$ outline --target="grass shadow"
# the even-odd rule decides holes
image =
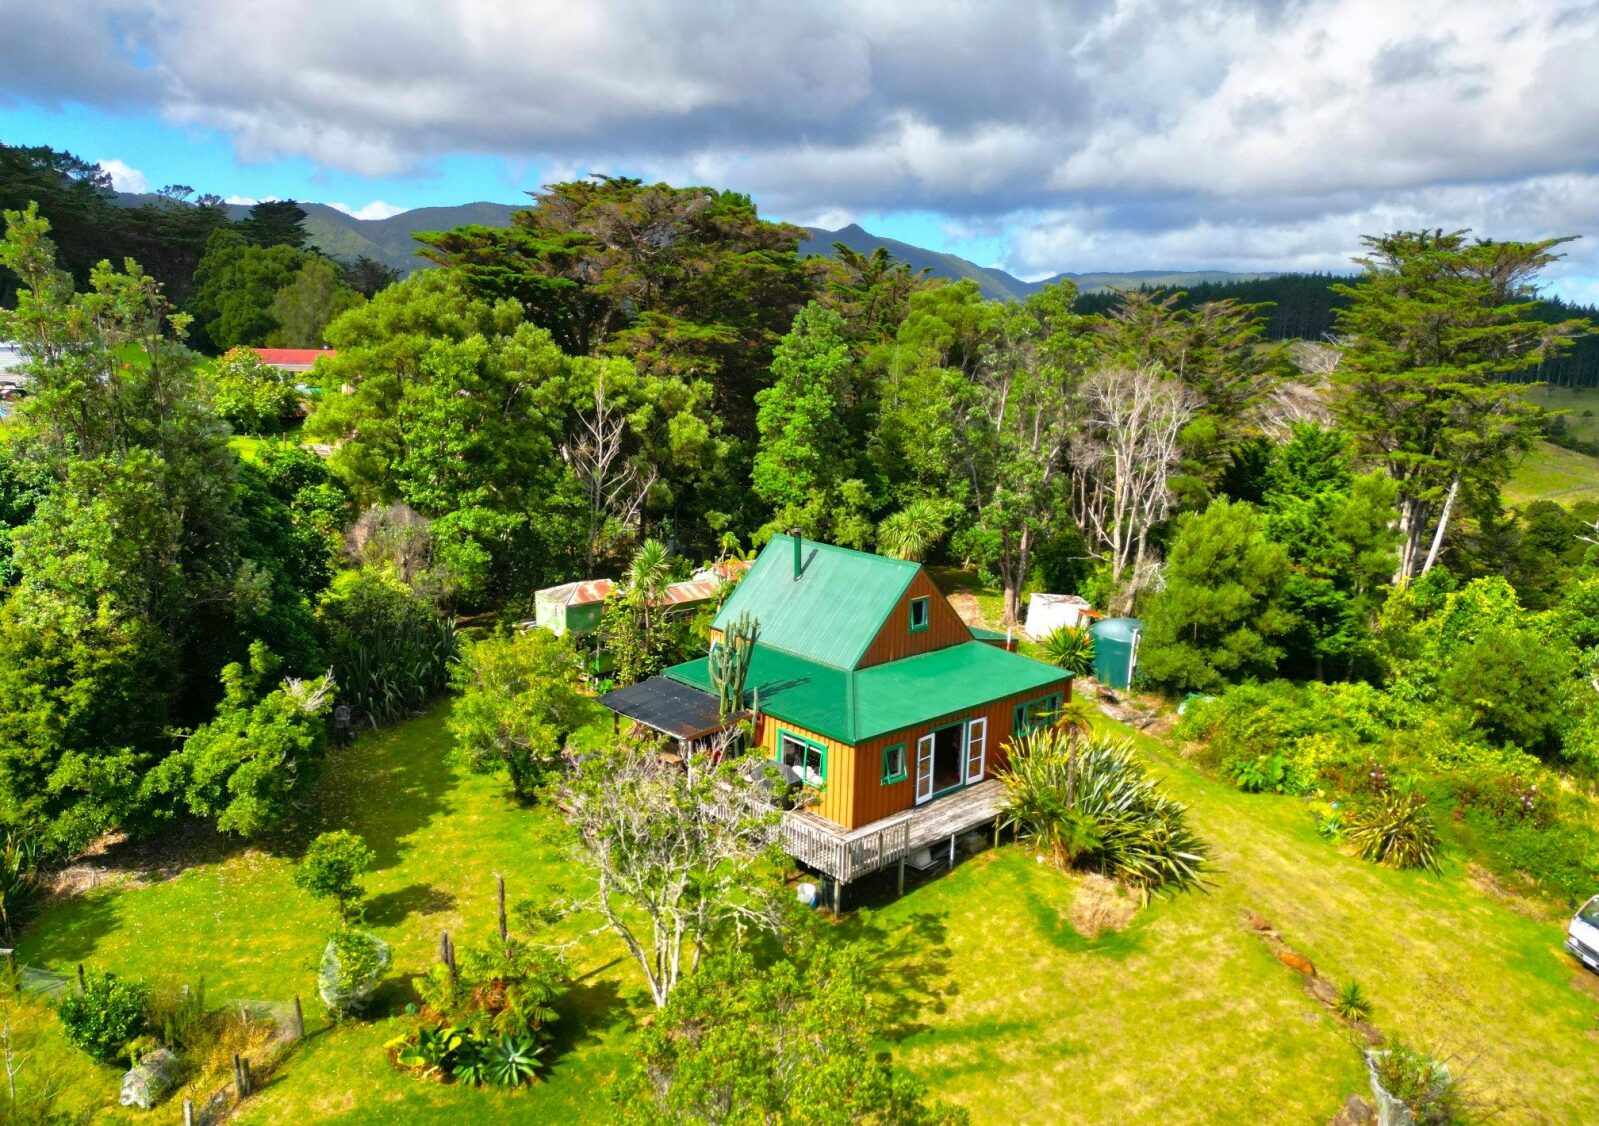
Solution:
[[[406,887],[369,897],[364,904],[365,921],[372,925],[386,927],[398,926],[413,914],[428,916],[446,912],[454,908],[458,898],[448,890],[423,883],[414,883]]]
[[[315,797],[300,824],[276,836],[272,845],[279,854],[297,861],[316,834],[340,828],[359,833],[376,855],[375,870],[396,867],[424,828],[449,812],[458,777],[450,758],[452,743],[445,726],[450,706],[441,702],[424,716],[372,732],[364,732],[350,745],[330,751],[315,790]]]
[[[122,924],[122,897],[130,893],[125,889],[81,895],[49,905],[38,912],[38,917],[48,916],[48,925],[40,925],[36,920],[20,934],[17,943],[18,959],[26,964],[70,965],[77,963],[90,963],[101,941],[115,932]]]
[[[947,922],[942,914],[922,910],[888,923],[863,912],[849,916],[828,930],[834,940],[851,944],[865,952],[869,971],[884,1019],[883,1036],[896,1042],[929,1029],[922,1014],[941,1015],[947,1011],[949,999],[959,994],[959,984],[950,977],[950,956]]]
[[[617,981],[608,978],[592,981],[579,981],[573,984],[554,1006],[559,1017],[549,1043],[551,1071],[559,1070],[562,1061],[583,1047],[600,1041],[604,1032],[620,1023],[633,1024],[635,1011],[642,1006],[642,998],[623,996]]]

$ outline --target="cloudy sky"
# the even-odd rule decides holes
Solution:
[[[228,196],[311,198],[373,217],[408,207],[486,199],[511,202],[540,183],[598,170],[746,190],[771,217],[835,227],[847,222],[1035,277],[1065,270],[1152,268],[1343,269],[1361,234],[1408,226],[1468,227],[1497,239],[1582,234],[1551,281],[1565,296],[1599,301],[1599,3],[1556,0],[1262,0],[1258,2],[949,0],[621,3],[614,0],[244,0],[0,0],[0,141],[61,146],[103,163],[126,189],[180,182]]]

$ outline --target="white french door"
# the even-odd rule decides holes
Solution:
[[[986,763],[986,737],[987,717],[980,717],[969,721],[966,731],[966,764],[965,781],[967,785],[974,784],[982,779]]]
[[[930,734],[918,739],[917,744],[915,799],[918,804],[929,799],[933,792],[934,735]]]

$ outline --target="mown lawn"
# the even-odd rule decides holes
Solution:
[[[1382,1029],[1487,1053],[1472,1071],[1513,1094],[1519,1108],[1510,1120],[1591,1121],[1599,1117],[1599,1092],[1583,1080],[1599,1068],[1598,998],[1558,952],[1559,926],[1526,918],[1469,888],[1457,870],[1440,879],[1388,872],[1344,856],[1315,835],[1306,809],[1293,799],[1243,795],[1201,777],[1163,747],[1140,741],[1217,849],[1218,869],[1209,892],[1152,903],[1123,931],[1086,941],[1065,920],[1074,884],[1014,845],[981,854],[893,903],[849,917],[833,933],[873,945],[902,1063],[982,1122],[1228,1121],[1325,1122],[1344,1096],[1364,1088],[1359,1056],[1336,1025],[1247,927],[1246,912],[1258,911],[1332,977],[1358,977],[1374,1000]],[[606,937],[585,939],[574,961],[584,977],[563,1010],[565,1040],[546,1082],[514,1095],[416,1082],[390,1070],[381,1045],[405,1025],[406,976],[426,969],[445,926],[463,943],[492,927],[493,872],[507,873],[513,899],[583,887],[556,817],[510,804],[499,781],[466,775],[449,763],[442,710],[336,753],[300,841],[324,827],[347,826],[365,834],[380,856],[369,882],[369,919],[394,948],[397,970],[370,1020],[332,1027],[315,1012],[313,972],[329,916],[289,882],[294,842],[212,855],[178,876],[143,887],[101,888],[55,907],[31,926],[20,947],[23,961],[68,970],[76,961],[146,977],[204,974],[213,996],[307,999],[313,1034],[241,1115],[242,1122],[601,1121],[609,1115],[602,1088],[630,1062],[630,1031],[648,1012],[635,972]],[[71,1106],[110,1108],[118,1076],[68,1056],[49,1033],[45,1062],[72,1067]],[[135,1117],[107,1108],[107,1121]]]

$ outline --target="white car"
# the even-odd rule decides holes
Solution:
[[[1591,970],[1599,973],[1599,894],[1584,904],[1570,922],[1565,946],[1568,951]]]

